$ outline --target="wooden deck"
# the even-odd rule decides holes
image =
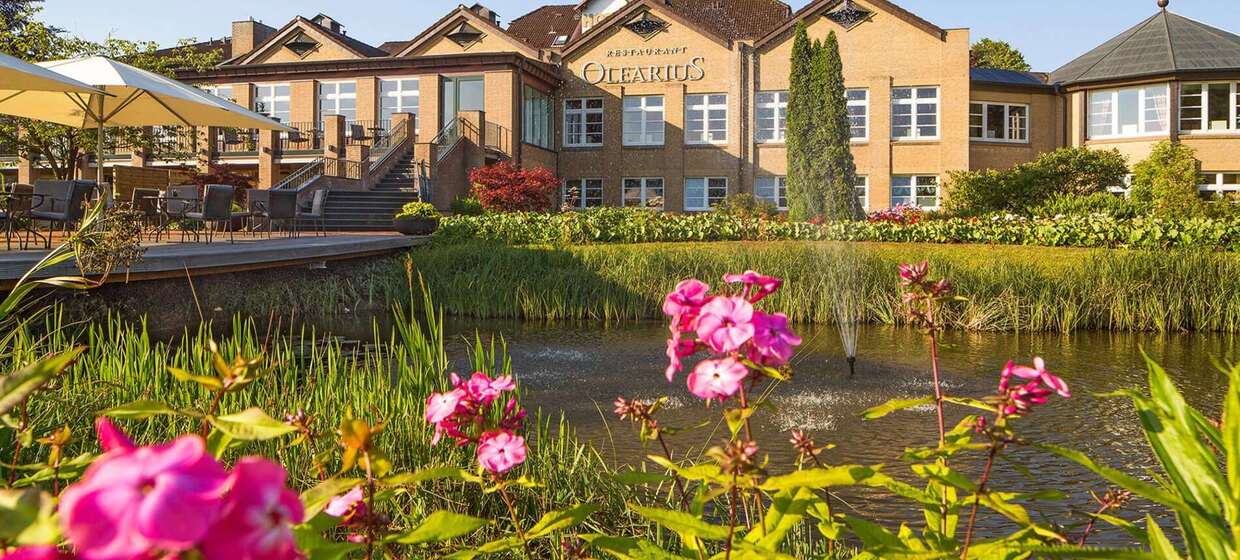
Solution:
[[[292,239],[288,238],[238,237],[235,243],[229,243],[226,237],[213,243],[169,243],[149,245],[141,262],[128,271],[118,270],[108,278],[109,282],[128,282],[158,279],[299,266],[315,266],[331,261],[367,257],[393,253],[424,244],[428,238],[375,233],[371,234],[333,234],[323,238],[310,235]],[[46,251],[0,251],[0,290],[7,290],[45,255]],[[66,263],[44,272],[41,277],[81,274],[73,263]]]

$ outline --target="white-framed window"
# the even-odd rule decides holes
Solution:
[[[687,144],[722,144],[728,141],[728,96],[724,94],[703,94],[701,95],[686,95],[685,100],[685,136]]]
[[[787,121],[787,112],[789,95],[788,91],[771,91],[769,92],[758,92],[756,98],[756,141],[764,143],[779,143],[786,141]]]
[[[1240,194],[1240,172],[1206,172],[1201,174],[1199,182],[1199,191],[1204,198],[1218,198],[1228,195],[1236,195]]]
[[[939,177],[931,175],[897,175],[892,177],[891,190],[891,203],[893,207],[899,205],[915,206],[924,209],[937,209],[939,205]]]
[[[725,200],[728,194],[728,179],[724,177],[694,177],[685,179],[684,206],[685,211],[711,211],[720,203]]]
[[[892,138],[896,140],[935,140],[939,138],[939,87],[902,87],[892,89]]]
[[[523,133],[523,142],[548,149],[552,149],[552,100],[549,95],[529,86],[523,86],[522,135]]]
[[[380,80],[379,89],[379,99],[380,119],[387,122],[391,122],[393,114],[400,113],[406,113],[415,115],[419,114],[420,80],[414,76],[410,78],[386,79]]]
[[[333,115],[340,115],[344,117],[346,122],[357,121],[357,109],[356,100],[357,94],[355,81],[345,81],[343,82],[320,82],[318,86],[318,111],[320,127],[321,129],[326,116]]]
[[[235,103],[236,101],[236,97],[234,91],[234,86],[230,85],[212,85],[208,86],[201,86],[200,89],[222,99]]]
[[[1169,88],[1166,84],[1111,90],[1093,91],[1089,92],[1089,124],[1090,138],[1107,138],[1152,135],[1167,133],[1169,124]]]
[[[784,176],[760,176],[755,178],[755,196],[760,199],[767,201],[773,204],[780,210],[787,210],[787,178]]]
[[[970,126],[969,130],[971,139],[998,142],[1021,143],[1028,143],[1029,139],[1028,125],[1029,121],[1029,106],[1022,104],[1012,104],[981,102],[970,103]]]
[[[868,176],[860,175],[856,175],[855,190],[856,196],[861,207],[864,211],[869,211],[869,185]]]
[[[564,146],[569,147],[596,147],[603,145],[604,131],[604,102],[602,98],[579,98],[564,100]]]
[[[562,191],[562,203],[566,208],[583,209],[599,207],[603,206],[603,178],[587,178],[585,179],[566,179],[563,184]]]
[[[863,141],[868,140],[869,108],[869,102],[868,89],[846,89],[847,109],[850,121],[851,139],[855,141]]]
[[[1188,133],[1209,132],[1231,132],[1240,131],[1240,85],[1234,82],[1202,83],[1185,84],[1181,85],[1180,106],[1180,130]]]
[[[664,98],[661,94],[647,96],[624,96],[623,101],[623,142],[625,146],[662,146],[665,141],[665,111]]]
[[[622,183],[622,206],[629,207],[660,209],[664,208],[664,179],[660,177],[644,177],[642,178],[623,178]]]
[[[289,123],[291,114],[290,93],[290,84],[268,84],[255,86],[254,111],[284,123]]]

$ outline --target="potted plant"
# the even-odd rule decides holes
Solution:
[[[394,229],[399,232],[406,235],[428,235],[434,232],[439,226],[441,215],[430,203],[414,201],[407,204],[398,212],[393,221]]]

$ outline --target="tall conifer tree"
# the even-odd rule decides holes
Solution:
[[[790,86],[786,125],[787,167],[787,194],[790,218],[804,221],[821,214],[821,198],[814,195],[813,174],[810,155],[814,144],[814,118],[816,101],[813,76],[815,45],[810,41],[806,24],[802,21],[796,25],[791,64]]]
[[[856,176],[855,165],[851,150],[851,125],[848,113],[842,63],[837,35],[833,30],[816,52],[814,70],[816,85],[820,87],[816,105],[815,124],[817,145],[811,148],[814,165],[816,190],[821,198],[823,216],[830,220],[851,220],[861,217],[863,210],[855,192]]]

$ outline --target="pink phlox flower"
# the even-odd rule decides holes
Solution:
[[[688,388],[693,395],[708,401],[717,399],[721,401],[737,393],[748,374],[748,368],[734,358],[728,357],[721,359],[704,361],[699,363],[689,375],[687,381]]]
[[[511,376],[503,376],[493,379],[481,372],[475,372],[465,385],[466,391],[472,400],[483,406],[489,405],[495,401],[503,392],[515,390],[515,383]]]
[[[527,413],[525,409],[518,407],[516,400],[509,400],[505,406],[505,409],[499,423],[499,427],[504,430],[513,431],[523,428]]]
[[[666,315],[673,318],[673,328],[688,331],[692,330],[703,306],[713,298],[709,294],[709,286],[696,279],[689,279],[680,282],[673,291],[666,295],[663,306],[663,310]]]
[[[755,311],[753,317],[754,335],[752,341],[753,352],[751,359],[764,365],[776,367],[786,364],[791,359],[795,352],[794,347],[802,344],[802,339],[793,333],[790,328],[787,316],[781,313],[769,314],[759,311]]]
[[[33,545],[18,548],[7,553],[0,554],[0,560],[71,560],[74,558],[71,554],[60,551],[55,545]]]
[[[93,462],[79,482],[66,489],[61,496],[59,511],[66,538],[81,558],[88,560],[115,560],[140,558],[155,550],[166,553],[188,550],[201,541],[220,514],[221,498],[230,486],[227,472],[205,449],[204,441],[196,435],[183,436],[165,444],[125,449],[123,445],[129,439],[108,422],[104,437],[113,449]]]
[[[437,393],[430,395],[427,399],[426,409],[424,417],[427,422],[431,424],[438,425],[446,420],[456,414],[467,394],[464,390],[458,388],[445,393]]]
[[[132,441],[123,431],[118,428],[106,417],[101,416],[95,421],[95,426],[100,445],[105,452],[109,452],[113,450],[120,450],[125,451],[134,449],[136,446]]]
[[[523,437],[506,431],[490,432],[483,435],[477,448],[477,458],[481,466],[493,474],[502,474],[523,463],[526,459],[526,452],[525,441]]]
[[[298,495],[286,487],[287,474],[283,467],[264,458],[248,457],[240,460],[231,474],[232,487],[226,499],[222,517],[211,529],[209,537],[202,542],[202,550],[206,560],[290,560],[303,557],[296,547],[292,526],[304,522],[304,510]]]
[[[744,295],[749,302],[755,303],[776,292],[782,287],[784,280],[760,274],[751,270],[741,274],[729,274],[724,276],[724,281],[728,283],[744,283]]]
[[[361,486],[355,486],[346,493],[333,497],[323,511],[325,513],[334,517],[343,518],[364,507],[364,495]]]
[[[698,320],[696,331],[699,339],[715,352],[724,354],[736,351],[753,337],[755,328],[752,323],[754,308],[750,302],[740,297],[719,297],[712,300],[702,308],[702,313]]]
[[[673,379],[675,374],[683,370],[683,365],[681,359],[694,355],[697,351],[697,345],[695,341],[684,339],[681,332],[675,329],[671,329],[671,336],[667,342],[666,355],[670,363],[664,372],[669,383]]]
[[[929,265],[926,260],[916,264],[911,264],[905,263],[898,265],[899,275],[902,281],[901,284],[906,287],[921,283],[926,277],[929,272]]]

